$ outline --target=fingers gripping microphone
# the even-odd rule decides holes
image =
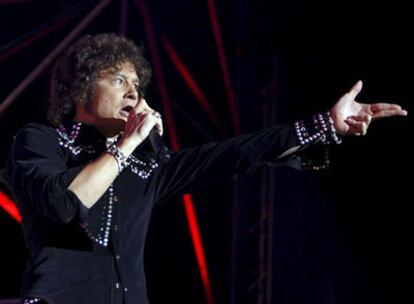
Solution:
[[[162,163],[166,163],[170,160],[171,156],[171,152],[168,148],[163,139],[158,133],[156,127],[154,127],[150,132],[149,136],[149,140],[152,148],[155,153],[157,153],[158,161]]]

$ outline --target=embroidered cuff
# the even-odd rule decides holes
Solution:
[[[128,166],[128,159],[122,152],[115,144],[113,144],[108,147],[107,152],[114,156],[115,160],[116,159],[118,166],[119,173],[121,173],[124,168]]]
[[[328,145],[332,143],[339,144],[342,142],[336,133],[334,126],[334,123],[329,111],[326,112],[314,114],[311,119],[298,121],[294,124],[297,137],[300,144],[304,149],[300,154],[302,162],[302,169],[309,170],[325,170],[329,169],[330,162],[329,149]],[[322,145],[313,145],[316,143],[322,143]]]
[[[334,123],[329,111],[326,112],[313,115],[311,119],[307,120],[302,120],[295,122],[295,131],[298,139],[301,146],[305,146],[319,141],[324,144],[329,144],[333,142],[340,145],[341,140],[336,133],[333,122]]]

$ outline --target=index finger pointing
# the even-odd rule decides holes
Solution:
[[[384,103],[376,103],[371,105],[371,109],[375,112],[383,110],[401,110],[401,106],[397,105],[398,104]]]

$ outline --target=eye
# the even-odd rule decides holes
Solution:
[[[123,85],[124,84],[124,80],[121,78],[115,78],[114,80],[114,84],[119,85]]]

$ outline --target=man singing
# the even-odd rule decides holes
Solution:
[[[220,143],[209,143],[172,154],[169,162],[161,162],[156,152],[142,148],[152,129],[163,135],[162,117],[142,97],[150,79],[151,69],[138,47],[130,40],[114,34],[85,35],[68,49],[57,62],[53,70],[48,115],[51,126],[31,123],[25,126],[16,135],[6,169],[6,176],[11,185],[21,214],[25,238],[30,254],[22,288],[22,303],[56,303],[60,304],[87,303],[135,303],[143,304],[148,303],[143,259],[145,239],[154,205],[218,180],[228,179],[267,162],[282,162],[314,146],[340,142],[340,135],[364,135],[372,119],[407,114],[400,106],[386,103],[368,104],[359,103],[354,100],[362,87],[361,81],[338,100],[328,112],[313,115],[310,119],[266,129],[232,138]],[[324,166],[323,160],[316,166],[313,161],[312,167]]]

